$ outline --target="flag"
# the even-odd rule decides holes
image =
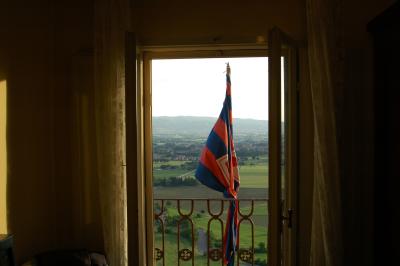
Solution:
[[[210,133],[207,140],[206,144],[201,153],[200,160],[195,173],[195,177],[203,184],[208,187],[223,193],[224,197],[231,198],[229,206],[223,242],[223,247],[224,265],[234,266],[234,261],[238,240],[238,207],[237,194],[240,182],[237,159],[234,147],[233,137],[232,116],[231,91],[230,67],[227,63],[226,80],[226,95],[220,115]]]

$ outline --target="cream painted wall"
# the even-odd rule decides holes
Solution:
[[[137,35],[138,41],[144,44],[184,44],[244,42],[248,43],[255,42],[258,35],[266,36],[270,27],[277,26],[295,38],[304,41],[306,34],[305,0],[272,0],[234,1],[224,0],[214,1],[210,0],[196,1],[179,0],[167,1],[150,1],[136,0],[134,6],[132,18],[134,31]]]
[[[101,228],[84,224],[84,234],[75,235],[76,221],[80,223],[81,205],[75,203],[82,190],[74,186],[72,174],[73,164],[77,161],[71,145],[73,128],[72,117],[72,62],[74,55],[91,49],[93,40],[93,2],[89,0],[77,0],[59,1],[39,0],[34,3],[21,4],[11,1],[3,4],[0,19],[0,80],[7,79],[7,193],[8,233],[14,234],[14,250],[18,265],[38,253],[50,250],[68,248],[68,249],[83,248],[102,250]],[[0,204],[4,203],[4,194],[0,191]],[[93,207],[96,215],[100,208]],[[0,190],[4,191],[5,187],[0,183]],[[92,219],[99,222],[98,216]],[[95,243],[90,245],[86,242]]]
[[[34,253],[54,247],[57,236],[56,231],[55,212],[57,201],[54,184],[54,162],[53,158],[55,142],[52,131],[54,125],[53,84],[52,79],[54,75],[53,64],[54,59],[53,40],[54,28],[51,23],[52,8],[40,0],[37,6],[14,6],[10,3],[4,4],[4,11],[0,19],[0,35],[2,39],[0,43],[0,74],[7,82],[7,215],[8,232],[14,235],[14,249],[18,265]]]
[[[7,192],[6,194],[7,188],[7,160],[6,137],[6,110],[7,88],[6,81],[2,80],[4,81],[0,81],[0,234],[7,234]]]

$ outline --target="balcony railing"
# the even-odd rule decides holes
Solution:
[[[166,199],[154,199],[154,232],[155,246],[154,257],[156,261],[156,265],[170,266],[170,264],[175,265],[223,265],[223,256],[222,245],[227,208],[231,199],[217,198],[219,199],[175,199],[170,198]],[[238,206],[239,221],[238,228],[239,239],[237,256],[235,260],[235,264],[240,265],[267,265],[267,252],[266,248],[268,220],[267,209],[268,199],[238,199]]]

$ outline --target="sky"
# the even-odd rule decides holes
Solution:
[[[222,107],[225,95],[226,85],[226,63],[229,62],[231,70],[232,110],[234,118],[248,118],[262,120],[268,120],[268,61],[267,57],[251,58],[219,58],[197,59],[161,59],[152,61],[152,106],[153,116],[197,116],[218,117]]]

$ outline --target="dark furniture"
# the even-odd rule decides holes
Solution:
[[[105,257],[103,254],[95,252],[90,252],[84,249],[77,250],[57,250],[49,251],[38,254],[32,259],[28,265],[41,266],[107,266],[107,262]]]
[[[399,209],[400,183],[400,3],[397,2],[369,23],[368,30],[373,37],[374,69],[374,106],[375,140],[374,146],[375,150],[374,155],[375,159],[374,168],[374,265],[400,265],[399,238],[400,240],[400,207]]]
[[[11,235],[0,235],[0,266],[15,266],[15,261],[13,251],[13,236]]]

